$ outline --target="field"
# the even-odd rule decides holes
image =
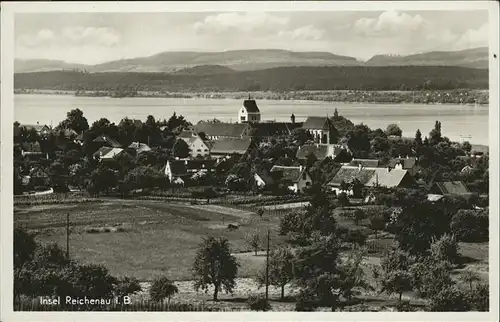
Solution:
[[[204,237],[221,235],[227,237],[231,243],[233,252],[237,253],[249,250],[245,243],[245,235],[255,230],[259,231],[264,239],[267,226],[271,228],[271,239],[274,244],[282,239],[274,234],[279,223],[279,218],[261,219],[252,212],[212,205],[169,204],[161,201],[129,201],[119,200],[93,204],[20,207],[15,210],[15,223],[39,231],[38,240],[45,242],[58,242],[65,250],[66,244],[65,228],[66,224],[66,214],[70,213],[70,255],[77,260],[105,264],[113,274],[134,276],[141,280],[151,280],[155,275],[166,274],[172,279],[181,280],[190,278],[190,271],[197,247]],[[251,265],[243,265],[239,274],[240,278],[252,275],[255,270]],[[227,228],[228,224],[237,224],[240,228],[229,232]],[[107,228],[108,232],[101,232]]]
[[[177,301],[204,302],[211,299],[211,294],[199,293],[192,289],[191,270],[197,247],[204,237],[222,235],[229,239],[232,249],[240,265],[235,294],[221,294],[221,306],[236,309],[245,307],[245,301],[249,294],[263,294],[265,289],[257,287],[252,278],[264,267],[265,259],[263,250],[256,257],[245,243],[245,236],[249,233],[258,230],[264,240],[268,226],[271,232],[271,246],[282,243],[284,239],[276,233],[280,218],[265,214],[262,219],[251,211],[214,205],[196,205],[177,203],[173,204],[162,201],[138,200],[106,200],[100,203],[87,204],[23,206],[15,208],[15,223],[36,231],[38,240],[44,242],[57,242],[64,250],[66,246],[66,215],[70,213],[70,254],[77,261],[104,264],[115,275],[134,276],[143,282],[145,292],[137,295],[141,299],[147,298],[148,282],[158,275],[166,275],[177,282],[180,292],[176,297]],[[456,272],[469,268],[479,273],[483,279],[488,279],[488,244],[461,243],[460,247],[465,262]],[[364,270],[371,285],[376,286],[371,275],[371,266],[380,264],[380,257],[384,250],[393,243],[391,235],[379,234],[377,240],[370,236],[369,244],[370,252],[365,261]],[[373,292],[366,292],[361,297],[377,307],[395,304],[395,298],[380,295]],[[294,306],[293,300],[278,302],[280,290],[270,287],[273,310],[293,310]],[[339,216],[339,224],[351,227],[355,226],[352,220]],[[403,295],[417,304],[421,303],[412,293]],[[239,225],[238,229],[230,231],[226,228],[228,224]],[[285,293],[289,296],[293,294],[293,290],[287,288]]]

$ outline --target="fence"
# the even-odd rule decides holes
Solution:
[[[113,301],[109,304],[105,305],[71,305],[62,303],[63,299],[61,298],[61,305],[53,305],[41,304],[38,299],[24,299],[20,301],[15,301],[14,306],[14,311],[126,311],[149,312],[171,311],[180,312],[221,312],[242,311],[247,309],[241,307],[217,307],[214,305],[207,305],[202,303],[160,302],[155,302],[143,300],[134,302],[130,304],[118,304]]]

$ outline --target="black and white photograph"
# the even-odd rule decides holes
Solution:
[[[441,319],[498,320],[498,3],[486,1],[411,4],[407,2],[317,2],[227,2],[188,3],[58,3],[2,3],[2,186],[2,295],[2,321],[17,321],[16,314],[28,314],[38,320],[57,312],[66,312],[69,320],[81,313],[163,313],[164,319],[175,312],[197,313],[198,319],[208,319],[203,312],[216,312],[244,321],[247,313],[256,313],[259,320],[310,319],[317,313],[324,319],[348,319],[351,312],[401,313],[430,320],[433,313],[464,312],[459,315],[440,315]]]

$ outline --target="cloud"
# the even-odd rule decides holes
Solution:
[[[261,12],[247,12],[243,13],[235,12],[230,13],[222,13],[206,17],[203,21],[195,22],[194,27],[195,31],[203,33],[208,33],[212,32],[221,33],[235,30],[245,32],[274,31],[278,28],[282,28],[288,25],[289,19],[284,17],[279,17],[272,14]]]
[[[112,28],[104,27],[78,27],[68,27],[63,29],[58,33],[56,33],[50,29],[43,29],[35,33],[22,35],[17,39],[17,43],[22,46],[29,47],[42,47],[57,46],[61,47],[68,46],[75,46],[110,47],[119,44],[121,40],[121,34]]]
[[[456,41],[455,48],[458,49],[464,49],[478,47],[488,46],[489,40],[488,25],[489,24],[485,23],[476,29],[469,29]]]
[[[291,31],[282,31],[278,33],[278,36],[283,37],[290,38],[294,40],[318,40],[322,39],[325,33],[325,31],[321,29],[319,29],[311,25],[307,25],[307,26],[300,27]]]
[[[374,37],[386,37],[407,35],[409,33],[415,33],[423,30],[424,29],[428,29],[429,23],[419,15],[412,15],[390,10],[392,11],[386,11],[375,18],[362,18],[356,21],[353,26],[354,30],[358,35]]]

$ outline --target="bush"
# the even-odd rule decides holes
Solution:
[[[488,210],[466,210],[460,209],[453,217],[450,226],[451,231],[459,241],[468,242],[486,242],[489,238],[489,217]]]
[[[170,280],[165,276],[155,278],[151,284],[151,287],[149,291],[150,296],[153,301],[158,302],[163,301],[166,297],[170,301],[171,296],[178,293],[178,289],[176,285]]]
[[[295,306],[295,311],[304,312],[311,312],[315,311],[318,306],[315,300],[308,296],[301,294],[299,297],[297,302]]]
[[[431,245],[431,253],[433,257],[437,260],[442,261],[446,261],[453,264],[457,263],[459,256],[459,247],[457,242],[454,236],[445,234],[439,239],[434,239]]]
[[[410,305],[409,301],[400,301],[402,302],[398,302],[398,303],[396,306],[396,310],[399,312],[414,312],[415,310],[415,308]]]
[[[272,308],[271,307],[269,303],[266,299],[261,296],[250,296],[247,301],[247,303],[250,309],[254,311],[268,311]]]
[[[461,291],[455,286],[451,286],[441,290],[440,292],[431,297],[429,306],[429,310],[434,312],[469,311],[471,307],[467,299],[466,294]]]
[[[476,286],[473,290],[469,290],[466,294],[467,300],[470,304],[474,310],[485,312],[483,311],[489,311],[489,288],[488,284],[481,283]]]

